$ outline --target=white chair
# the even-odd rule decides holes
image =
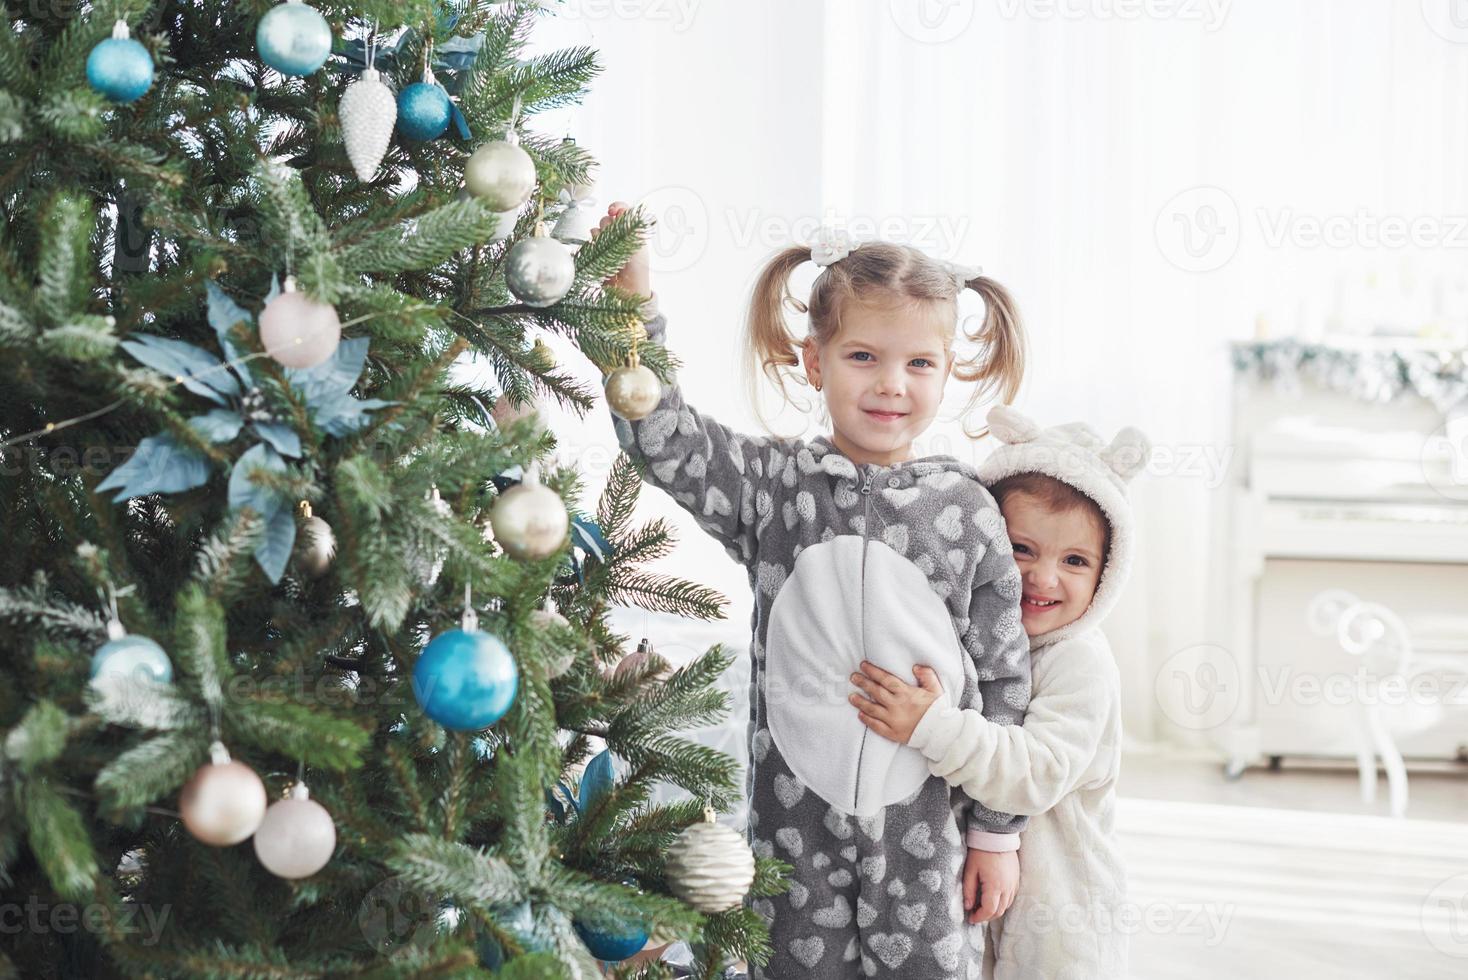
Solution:
[[[1318,635],[1332,637],[1343,652],[1357,661],[1355,675],[1361,682],[1353,687],[1357,722],[1354,731],[1362,801],[1374,803],[1376,791],[1376,759],[1379,755],[1387,776],[1391,815],[1404,817],[1408,801],[1408,781],[1404,762],[1392,733],[1418,729],[1434,722],[1440,713],[1440,705],[1418,706],[1407,703],[1405,712],[1383,702],[1383,681],[1396,678],[1398,691],[1407,692],[1416,669],[1411,634],[1403,620],[1387,606],[1363,600],[1346,590],[1330,589],[1317,594],[1305,610],[1308,627]]]

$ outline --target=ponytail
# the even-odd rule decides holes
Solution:
[[[978,345],[982,353],[971,360],[955,364],[954,375],[961,380],[974,383],[974,388],[966,406],[965,415],[993,395],[1000,404],[1013,403],[1022,382],[1026,358],[1026,338],[1016,304],[1008,290],[995,280],[979,275],[965,284],[980,295],[985,305],[985,317],[976,333],[964,333],[968,340]],[[971,434],[965,426],[965,432],[972,438],[981,438],[987,434],[987,427]]]
[[[789,291],[789,279],[794,270],[811,258],[810,248],[805,246],[790,246],[777,253],[762,270],[753,288],[745,333],[745,363],[754,365],[759,373],[774,381],[784,398],[788,398],[785,382],[785,369],[797,369],[801,362],[798,352],[803,345],[791,331],[785,317],[786,305],[801,315],[808,312],[808,306]],[[751,405],[758,405],[755,377],[748,377]]]

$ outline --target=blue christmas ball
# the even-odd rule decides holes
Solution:
[[[128,634],[105,644],[94,653],[91,662],[91,678],[94,682],[128,678],[165,684],[172,681],[172,664],[163,649],[154,641],[144,636]]]
[[[272,8],[261,18],[256,31],[257,48],[264,63],[285,75],[306,76],[321,67],[330,53],[333,39],[330,26],[322,13],[303,3],[289,0]]]
[[[404,87],[397,97],[398,112],[397,123],[399,131],[409,139],[423,141],[435,139],[446,131],[451,118],[451,104],[446,91],[438,83],[418,82]]]
[[[415,697],[428,716],[448,729],[466,731],[480,730],[497,722],[513,703],[518,688],[518,669],[511,653],[499,638],[483,630],[449,630],[434,638],[424,649],[414,667],[412,684]]]
[[[110,100],[121,103],[132,103],[148,91],[154,76],[154,65],[148,52],[142,44],[130,37],[112,37],[102,41],[93,48],[86,62],[86,76],[92,88]]]
[[[593,956],[602,961],[617,962],[627,959],[643,949],[649,939],[649,932],[638,923],[630,921],[608,929],[595,929],[575,919],[573,926],[576,932]]]

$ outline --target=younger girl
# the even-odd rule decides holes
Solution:
[[[800,366],[829,409],[833,432],[806,441],[739,434],[691,407],[676,384],[665,385],[657,408],[638,422],[612,417],[620,445],[643,467],[645,480],[667,491],[747,569],[754,596],[747,790],[751,847],[794,866],[789,892],[753,903],[770,924],[773,958],[752,977],[846,980],[858,975],[916,980],[980,975],[984,920],[1006,908],[1018,875],[1017,835],[1025,819],[989,810],[931,774],[922,753],[867,732],[847,703],[848,678],[865,659],[904,677],[918,664],[932,665],[956,708],[975,708],[1000,725],[1021,722],[1029,699],[1028,644],[1020,622],[1020,579],[998,509],[972,466],[948,454],[913,458],[912,443],[933,421],[950,374],[973,384],[970,407],[992,392],[1009,401],[1020,384],[1024,337],[1009,294],[998,284],[903,245],[827,238],[813,248],[789,247],[769,261],[754,290],[747,335],[755,361],[784,388],[779,370]],[[968,287],[987,304],[976,358],[963,363],[953,350],[958,295]],[[634,293],[652,296],[645,247],[611,283]],[[808,260],[823,266],[806,304],[790,296],[787,279]],[[783,318],[784,302],[809,315],[809,336],[798,344]],[[651,343],[663,344],[667,320],[654,312],[645,326]],[[626,207],[614,203],[602,227]]]

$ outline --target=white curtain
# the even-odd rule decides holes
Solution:
[[[1133,489],[1143,547],[1126,599],[1108,627],[1124,674],[1128,732],[1141,739],[1170,737],[1153,692],[1156,667],[1178,649],[1224,639],[1206,614],[1223,547],[1209,531],[1236,459],[1227,429],[1228,341],[1262,334],[1311,336],[1407,306],[1440,320],[1468,290],[1464,153],[1468,132],[1468,8],[1458,0],[992,0],[901,0],[717,3],[694,0],[573,0],[535,36],[538,51],[584,43],[598,48],[606,67],[583,106],[540,118],[549,132],[574,134],[601,162],[598,201],[642,202],[661,217],[654,276],[691,401],[747,432],[760,427],[732,373],[750,285],[766,257],[833,216],[858,233],[908,240],[946,258],[978,264],[1014,291],[1029,329],[1032,356],[1020,406],[1047,424],[1083,418],[1107,435],[1126,423],[1144,427],[1163,453]],[[672,515],[684,529],[680,548],[660,568],[718,587],[734,601],[728,620],[730,642],[747,641],[749,600],[745,575],[663,495],[646,490],[641,513]],[[550,410],[565,459],[583,466],[592,500],[616,451],[604,409],[584,419]],[[931,429],[918,448],[978,460],[989,450],[947,424]],[[780,434],[812,436],[823,422],[788,410],[775,419]],[[594,384],[598,373],[563,342],[555,350]],[[1380,240],[1391,223],[1412,224],[1415,244]]]

